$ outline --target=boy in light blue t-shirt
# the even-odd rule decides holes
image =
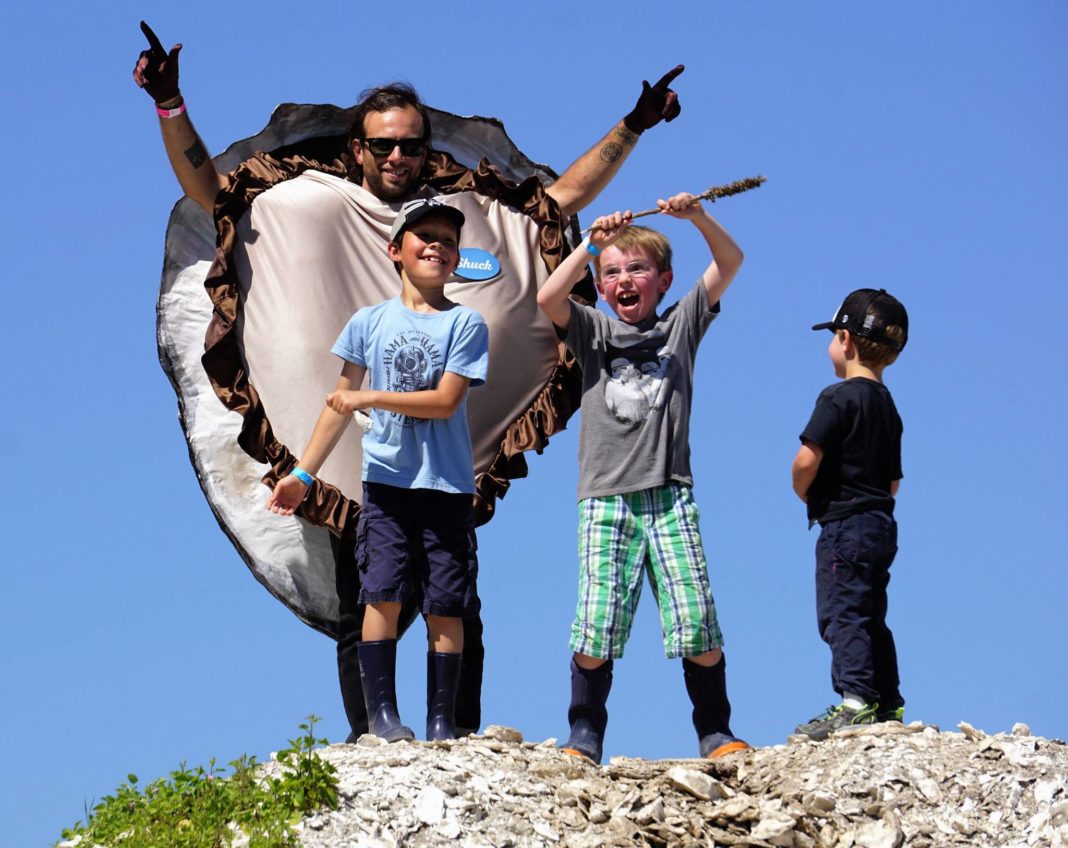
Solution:
[[[387,252],[401,273],[401,296],[357,312],[344,328],[332,350],[345,361],[342,372],[296,469],[277,483],[266,507],[283,516],[294,512],[356,410],[371,410],[371,427],[363,439],[363,501],[357,531],[356,558],[361,577],[360,604],[367,604],[358,652],[371,733],[391,741],[414,738],[412,731],[401,723],[396,702],[395,675],[398,620],[403,602],[421,585],[429,636],[427,740],[455,738],[454,709],[463,645],[463,618],[478,615],[477,576],[472,498],[475,491],[471,443],[466,411],[467,389],[485,383],[488,364],[488,328],[479,313],[446,299],[443,288],[457,266],[463,213],[432,197],[404,203],[391,232]],[[369,370],[370,390],[358,390]]]

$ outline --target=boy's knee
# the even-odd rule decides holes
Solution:
[[[722,660],[723,654],[722,649],[718,647],[709,651],[693,656],[686,656],[687,660],[703,667],[712,667],[718,664]]]
[[[610,661],[608,659],[594,657],[581,653],[577,652],[572,655],[575,662],[580,668],[589,671],[595,670]]]

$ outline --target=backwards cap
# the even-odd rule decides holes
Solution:
[[[393,242],[407,229],[415,223],[428,215],[438,213],[446,215],[456,226],[458,230],[462,228],[465,218],[461,211],[445,203],[436,197],[412,199],[403,204],[395,220],[391,230],[389,240]]]
[[[903,305],[883,289],[864,288],[851,292],[838,308],[832,321],[815,325],[812,330],[849,330],[852,335],[884,344],[896,351],[902,350],[908,339],[908,315]],[[900,340],[889,338],[885,333],[885,327],[895,325],[904,330],[904,338]]]

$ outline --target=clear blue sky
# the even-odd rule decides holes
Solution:
[[[641,83],[682,62],[680,119],[648,132],[616,181],[584,216],[760,173],[768,185],[713,208],[748,254],[699,358],[692,434],[696,484],[728,655],[736,731],[756,745],[780,743],[795,725],[831,702],[827,653],[814,628],[812,551],[815,539],[789,486],[788,467],[817,391],[833,380],[824,335],[809,331],[855,286],[886,286],[910,308],[911,344],[887,376],[906,425],[900,554],[892,572],[890,621],[898,641],[908,716],[950,727],[962,719],[993,732],[1024,720],[1042,735],[1067,737],[1063,620],[1068,586],[1064,379],[1068,211],[1068,6],[1060,2],[908,2],[886,5],[713,2],[652,5],[627,1],[615,4],[305,4],[303,14],[275,2],[240,6],[22,3],[7,9],[1,42],[4,185],[1,361],[4,369],[0,447],[7,472],[0,641],[3,650],[1,840],[6,845],[47,844],[131,771],[148,781],[178,765],[276,750],[312,710],[332,740],[345,737],[331,642],[301,623],[254,580],[213,519],[190,466],[170,385],[156,361],[154,312],[167,218],[180,193],[166,163],[149,99],[129,81],[146,15],[167,46],[182,40],[183,93],[212,153],[260,130],[278,102],[352,104],[360,88],[402,76],[440,110],[497,116],[527,155],[561,170],[630,108]],[[484,716],[537,740],[566,733],[567,633],[575,592],[576,423],[516,482],[480,540],[488,656]],[[608,755],[692,756],[695,746],[679,665],[662,659],[654,606],[646,597],[611,698]],[[424,647],[416,634],[402,648],[402,709],[420,724]],[[684,222],[664,221],[684,280],[706,263],[699,238]]]

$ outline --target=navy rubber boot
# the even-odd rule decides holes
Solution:
[[[725,677],[726,659],[724,654],[716,665],[709,667],[702,666],[685,658],[682,662],[687,692],[693,705],[692,721],[699,739],[701,758],[716,758],[735,751],[748,749],[748,744],[734,737],[729,725],[731,709],[727,695]]]
[[[427,709],[426,740],[431,741],[454,739],[458,736],[455,723],[455,706],[463,656],[457,653],[427,652]]]
[[[601,763],[604,736],[608,717],[606,706],[612,683],[613,661],[609,660],[595,670],[582,669],[572,657],[570,665],[572,694],[568,715],[571,735],[561,749],[566,753],[585,757],[597,764]]]
[[[390,742],[415,738],[413,731],[401,723],[397,707],[395,683],[397,639],[359,642],[358,648],[361,675],[367,711],[369,727],[368,732]]]

